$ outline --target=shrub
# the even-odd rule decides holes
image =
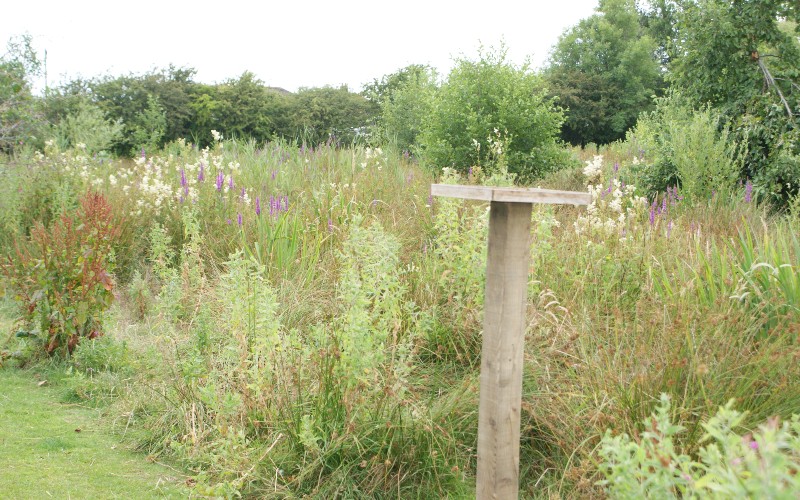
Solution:
[[[509,171],[525,181],[558,169],[567,161],[567,155],[557,140],[564,115],[547,96],[547,92],[540,77],[530,71],[527,63],[518,68],[507,61],[505,49],[495,52],[485,53],[481,51],[477,61],[459,60],[434,99],[433,108],[424,126],[420,141],[423,152],[428,161],[437,167],[452,167],[465,174],[471,166],[480,165],[490,153],[488,138],[495,137],[498,132],[509,139],[507,155]],[[475,141],[482,147],[476,149]]]
[[[736,432],[744,420],[744,415],[732,408],[732,401],[722,408],[703,425],[705,432],[702,441],[712,441],[699,451],[699,462],[678,451],[677,438],[684,428],[671,422],[669,397],[662,394],[660,403],[648,421],[643,423],[644,429],[641,435],[632,438],[625,434],[613,436],[607,431],[600,445],[599,455],[603,460],[599,467],[605,479],[600,482],[613,498],[789,498],[800,486],[800,418],[795,414],[790,422],[779,423],[777,418],[770,419],[754,432],[741,435]]]
[[[695,111],[679,93],[674,92],[665,97],[657,99],[657,109],[651,113],[644,114],[628,137],[629,142],[636,142],[645,156],[640,168],[641,181],[636,182],[652,195],[680,185],[684,193],[692,197],[708,198],[715,191],[721,194],[731,193],[741,170],[741,154],[735,143],[731,140],[727,128],[720,129],[720,117],[716,112],[707,107]]]
[[[113,264],[112,247],[119,232],[112,219],[111,207],[104,197],[97,193],[88,192],[80,201],[80,206],[74,215],[64,214],[49,228],[40,223],[35,224],[28,242],[16,245],[15,255],[7,255],[2,265],[2,269],[16,293],[15,297],[22,306],[23,314],[19,320],[26,326],[18,335],[37,338],[46,353],[53,354],[59,351],[68,356],[82,338],[94,338],[102,335],[101,315],[112,303],[114,282],[111,275]]]

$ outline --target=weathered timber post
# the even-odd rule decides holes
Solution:
[[[533,203],[588,205],[592,196],[588,193],[533,189],[433,184],[431,188],[431,195],[486,201],[490,202],[490,214],[484,312],[484,323],[481,359],[478,439],[477,499],[517,499],[519,490],[519,453],[524,343],[525,339],[528,272],[530,260],[530,228]]]

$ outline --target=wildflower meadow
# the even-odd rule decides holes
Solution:
[[[0,437],[50,418],[61,426],[34,442],[3,451],[0,498],[18,471],[47,470],[47,478],[24,487],[36,498],[105,461],[74,447],[68,436],[109,434],[136,459],[175,473],[163,491],[191,498],[476,498],[479,391],[490,212],[488,203],[433,196],[431,184],[537,187],[582,193],[589,205],[533,205],[530,228],[530,258],[520,271],[527,274],[522,365],[520,419],[519,498],[797,498],[800,493],[800,85],[800,11],[788,0],[645,2],[601,2],[593,15],[563,32],[543,69],[511,62],[505,44],[456,58],[447,76],[426,65],[410,65],[352,92],[347,86],[286,90],[267,86],[251,73],[215,85],[195,82],[193,68],[81,80],[35,91],[40,67],[31,36],[19,38],[0,59],[0,384],[0,433]],[[60,417],[20,415],[21,402],[46,401],[50,393],[62,397],[47,410],[91,409],[94,427],[63,424]],[[19,392],[42,389],[33,399]]]

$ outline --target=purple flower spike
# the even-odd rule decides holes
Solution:
[[[204,165],[201,161],[200,166],[200,168],[198,173],[198,177],[197,178],[199,182],[203,182],[205,178],[204,173]]]
[[[232,224],[232,220],[231,219],[227,219],[227,221],[226,221],[228,225],[231,225]]]
[[[146,158],[146,153],[144,148],[142,146],[140,153],[140,154],[142,158]]]
[[[654,204],[650,206],[649,217],[649,221],[651,228],[654,224],[655,220],[655,214],[656,216]]]
[[[181,170],[181,176],[180,183],[182,187],[186,187],[188,183],[186,178],[185,171],[182,167]]]
[[[229,177],[229,189],[232,190],[233,190],[235,186],[232,174]]]
[[[745,185],[745,202],[747,203],[751,203],[752,201],[753,184],[751,180],[749,179],[748,179]]]
[[[256,215],[259,216],[260,216],[261,213],[260,198],[258,195],[256,198],[255,207]]]
[[[275,215],[276,207],[276,201],[273,195],[271,195],[270,198],[270,216],[274,216]]]
[[[613,169],[614,173],[616,174],[618,172],[619,168],[619,163],[617,162],[615,162]]]
[[[327,226],[329,231],[332,232],[334,229],[333,223],[331,219],[329,217]]]
[[[288,195],[287,195],[283,197],[283,211],[288,211],[289,207],[289,204]]]
[[[216,180],[216,187],[217,191],[221,191],[224,183],[224,175],[222,171],[219,171]]]
[[[237,213],[237,221],[239,226],[241,227],[243,223],[242,217],[241,213]]]
[[[246,193],[245,188],[246,187],[242,187],[241,190],[240,196],[243,200],[244,198]]]

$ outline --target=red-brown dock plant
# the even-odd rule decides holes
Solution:
[[[112,207],[103,195],[89,191],[81,198],[78,209],[72,214],[64,212],[49,228],[40,222],[35,224],[27,241],[17,242],[13,254],[6,256],[2,264],[2,269],[14,291],[16,300],[22,305],[19,321],[22,328],[17,335],[34,339],[47,354],[68,356],[83,338],[94,338],[102,335],[101,321],[103,312],[112,304],[114,281],[111,275],[113,264],[113,246],[119,235],[119,225],[113,220]]]

